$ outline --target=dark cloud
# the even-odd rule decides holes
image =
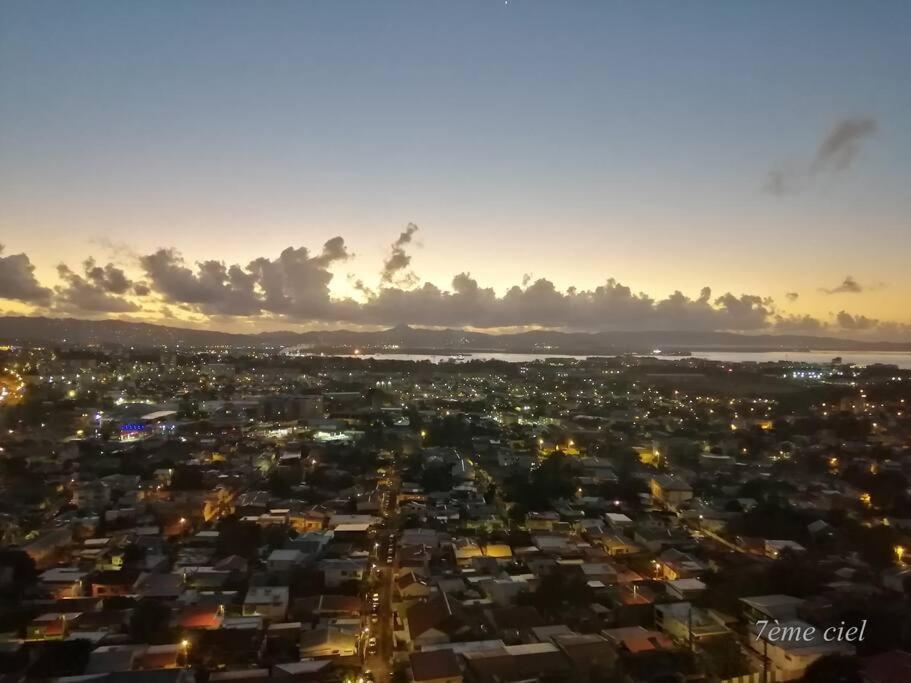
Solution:
[[[56,305],[61,309],[94,312],[107,312],[111,313],[136,312],[140,307],[122,296],[132,290],[134,284],[126,275],[123,270],[110,263],[99,267],[91,257],[83,263],[83,274],[78,274],[62,263],[57,267],[58,275],[64,284],[56,288]]]
[[[306,248],[286,248],[277,259],[257,258],[245,266],[229,265],[212,260],[197,263],[195,270],[187,266],[180,254],[172,249],[161,249],[140,259],[150,287],[161,295],[166,303],[193,304],[199,312],[209,315],[248,316],[267,312],[299,318],[326,319],[331,307],[329,288],[332,276],[327,267],[350,257],[342,238],[336,237],[326,242],[321,253],[312,256]]]
[[[862,315],[852,315],[842,310],[836,315],[836,321],[839,327],[846,330],[859,331],[871,329],[879,325],[879,321]]]
[[[50,288],[44,287],[39,283],[34,274],[34,267],[26,254],[22,253],[3,256],[4,247],[0,244],[0,299],[18,300],[27,303],[43,306],[50,304],[52,292]]]
[[[405,247],[412,242],[413,236],[419,229],[414,223],[409,223],[406,228],[392,244],[390,248],[390,253],[384,262],[381,274],[381,282],[385,284],[397,284],[401,286],[413,286],[419,280],[413,272],[406,271],[411,262],[411,256],[406,252]]]
[[[788,300],[792,302],[796,301],[799,297],[799,293],[797,292],[787,292],[785,295]]]
[[[790,194],[798,191],[798,176],[781,169],[773,169],[767,173],[762,185],[762,191],[768,194],[779,196]]]
[[[571,330],[731,331],[816,334],[827,330],[849,330],[868,335],[909,335],[908,327],[841,312],[831,324],[809,316],[789,315],[779,310],[770,298],[751,293],[714,293],[706,286],[694,296],[678,291],[657,299],[610,278],[592,289],[559,288],[549,279],[525,277],[502,293],[484,285],[468,272],[458,273],[444,289],[430,282],[411,287],[382,281],[376,288],[348,275],[359,299],[332,297],[333,267],[351,257],[342,237],[335,237],[314,253],[304,247],[288,247],[275,257],[257,257],[244,265],[212,260],[189,263],[174,249],[163,249],[138,257],[143,277],[136,281],[114,264],[101,265],[89,258],[78,271],[61,264],[57,270],[62,281],[53,297],[35,281],[31,265],[24,254],[0,259],[0,291],[11,292],[10,282],[17,283],[16,298],[54,304],[57,310],[102,313],[128,313],[157,312],[201,325],[243,321],[253,326],[264,320],[327,325],[385,326],[401,324],[441,327],[470,327],[488,329],[524,329],[538,327]],[[830,292],[856,292],[870,289],[848,276]],[[398,249],[409,243],[416,229],[410,226],[393,245]],[[793,291],[784,295],[792,302],[798,297]]]
[[[501,298],[490,288],[483,287],[466,272],[453,278],[451,291],[444,291],[429,282],[416,289],[385,288],[360,307],[358,323],[395,324],[402,323],[445,326],[500,327],[540,326],[592,330],[697,330],[720,329],[756,330],[765,327],[772,310],[767,299],[752,295],[737,296],[727,293],[712,300],[710,290],[706,287],[695,300],[677,292],[662,300],[654,300],[646,294],[636,294],[630,288],[611,279],[591,290],[570,289],[561,293],[550,280],[538,279],[525,287],[513,286]]]
[[[849,168],[859,156],[863,141],[873,135],[879,129],[876,121],[869,117],[852,117],[837,122],[822,139],[812,159],[794,168],[776,168],[769,171],[763,181],[762,190],[767,193],[778,196],[796,193],[803,189],[818,176],[843,172]]]
[[[468,326],[486,328],[541,326],[577,329],[623,329],[760,330],[769,325],[775,308],[770,300],[756,295],[723,294],[714,298],[710,289],[705,287],[695,299],[678,292],[658,301],[611,279],[591,290],[558,290],[552,281],[541,278],[511,287],[501,296],[465,272],[454,277],[448,291],[428,282],[413,288],[388,283],[401,268],[384,268],[385,281],[376,290],[355,279],[352,284],[364,300],[332,299],[329,286],[333,276],[327,267],[349,256],[341,239],[328,241],[320,255],[311,256],[306,248],[286,248],[277,259],[257,258],[244,267],[207,260],[191,269],[175,251],[163,249],[140,259],[153,292],[159,294],[166,304],[190,305],[193,311],[207,315],[252,316],[263,314],[283,316],[295,321],[352,323],[362,325],[391,325],[403,323],[432,326]],[[393,244],[393,251],[408,245],[416,229],[412,224]]]
[[[101,290],[108,293],[121,295],[127,292],[132,286],[132,282],[125,274],[123,270],[109,263],[103,267],[97,266],[94,260],[90,258],[84,262],[85,277]]]
[[[875,133],[877,129],[876,121],[868,117],[846,119],[837,123],[822,140],[810,168],[812,173],[818,173],[828,171],[842,171],[848,168],[858,156],[862,141]]]
[[[827,294],[854,293],[860,293],[864,289],[851,275],[846,276],[841,284],[833,288],[821,288],[821,291]]]
[[[223,263],[212,260],[196,263],[196,273],[185,264],[179,253],[172,249],[160,249],[152,254],[140,257],[140,262],[149,281],[149,286],[163,297],[166,302],[195,304],[205,314],[254,315],[259,313],[260,309],[254,289],[254,278],[236,265],[226,267]]]
[[[785,334],[816,334],[825,332],[829,326],[823,321],[809,315],[794,315],[786,316],[776,315],[773,326],[774,331]]]

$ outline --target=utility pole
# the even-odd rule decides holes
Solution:
[[[688,625],[689,647],[691,653],[695,652],[694,651],[694,643],[692,621],[692,616],[693,608],[692,603],[690,603],[688,613]]]

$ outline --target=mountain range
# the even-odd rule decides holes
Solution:
[[[568,332],[541,330],[496,334],[454,329],[427,329],[402,325],[378,331],[333,330],[329,331],[281,331],[244,334],[125,321],[19,316],[0,317],[0,342],[8,344],[77,345],[118,345],[140,347],[184,346],[189,347],[221,346],[236,347],[287,347],[298,346],[316,351],[350,351],[356,347],[366,352],[380,350],[467,352],[473,351],[530,353],[535,352],[586,354],[651,351],[659,348],[665,351],[718,350],[760,351],[764,350],[875,351],[911,351],[911,343],[861,341],[825,336],[749,334],[727,332],[655,331]]]

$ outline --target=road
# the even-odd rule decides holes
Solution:
[[[370,631],[368,637],[376,637],[376,654],[366,656],[363,669],[371,672],[375,681],[388,681],[391,677],[394,648],[394,638],[392,620],[393,581],[395,574],[394,566],[397,535],[396,530],[388,528],[376,536],[372,559],[375,567],[373,571],[374,587],[370,592],[379,594],[377,611],[378,621],[372,624],[369,615],[367,621]],[[395,500],[398,488],[394,483],[383,496],[382,513],[388,524],[395,516]],[[367,600],[372,603],[372,597]]]

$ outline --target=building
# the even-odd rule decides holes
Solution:
[[[684,503],[693,498],[693,491],[689,484],[682,479],[667,475],[659,475],[654,477],[650,481],[650,492],[654,501],[659,504],[672,510],[676,510]]]
[[[432,651],[411,653],[409,657],[412,675],[412,680],[416,683],[462,683],[463,677],[458,658],[451,649],[441,649]]]
[[[243,616],[250,616],[258,615],[268,620],[277,621],[286,619],[289,602],[289,588],[285,586],[251,586],[247,593],[243,605]]]
[[[747,624],[748,634],[747,640],[750,648],[768,660],[775,681],[791,681],[801,679],[808,666],[821,657],[838,654],[853,655],[855,650],[851,643],[825,640],[821,629],[816,629],[807,623],[797,619],[776,621],[775,626],[779,628],[774,638],[769,636],[768,624],[753,622]]]

